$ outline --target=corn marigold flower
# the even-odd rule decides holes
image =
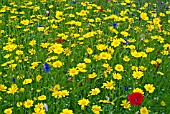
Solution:
[[[148,93],[153,93],[155,89],[156,88],[152,85],[154,84],[145,84],[144,89],[145,87],[146,91],[150,92]]]
[[[79,99],[78,104],[81,105],[81,109],[84,110],[85,106],[87,106],[89,104],[89,100],[84,98],[80,100]]]
[[[121,64],[117,64],[115,67],[115,70],[121,72],[119,71],[124,71],[124,69],[122,65]]]
[[[131,105],[141,105],[143,101],[143,95],[140,93],[136,92],[128,95],[128,100],[129,100]]]
[[[93,113],[96,114],[100,114],[100,111],[102,111],[101,108],[101,106],[95,105],[93,105],[92,108]]]
[[[110,83],[108,80],[107,83],[103,83],[103,86],[100,88],[104,88],[112,90],[113,89],[114,91],[115,87],[114,88],[114,83],[111,79]]]
[[[4,112],[6,114],[12,114],[12,108],[7,108],[9,109],[5,109]]]
[[[126,109],[130,108],[131,106],[129,101],[125,100],[123,100],[121,106],[122,106]]]
[[[63,109],[61,113],[59,114],[73,114],[73,111],[68,109]]]
[[[161,106],[166,106],[166,103],[163,101],[161,101]]]
[[[140,114],[149,114],[150,111],[145,107],[142,107],[140,110]]]
[[[38,100],[46,100],[46,96],[44,95],[42,95],[38,97]]]
[[[25,108],[29,108],[33,106],[34,101],[29,99],[26,99],[28,100],[24,102],[24,104]]]

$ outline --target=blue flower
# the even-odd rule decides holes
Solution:
[[[50,71],[50,67],[49,64],[45,63],[44,64],[44,70],[45,72],[49,72]]]
[[[129,43],[129,42],[126,38],[123,39],[127,42],[124,43],[128,45]]]
[[[72,4],[76,4],[78,2],[74,0],[72,2]]]
[[[112,25],[115,29],[118,25],[117,23],[113,23]]]
[[[16,79],[14,78],[12,78],[12,82],[16,82]]]
[[[128,87],[126,86],[124,86],[124,90],[127,91],[128,91]]]

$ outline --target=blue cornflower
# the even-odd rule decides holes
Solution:
[[[114,22],[112,25],[115,29],[118,25],[118,24]]]
[[[77,2],[78,1],[74,0],[72,2],[72,4],[76,4]]]
[[[128,45],[129,43],[129,42],[126,38],[123,39],[127,42],[124,43]]]
[[[124,90],[127,91],[128,91],[128,86],[124,86]]]
[[[17,11],[20,12],[21,12],[21,8],[17,8]]]
[[[12,78],[12,82],[16,82],[16,79],[14,78]]]
[[[50,67],[49,64],[45,63],[44,64],[44,70],[45,72],[49,72],[50,71]]]

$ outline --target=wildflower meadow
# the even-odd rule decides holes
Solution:
[[[1,0],[0,3],[0,114],[170,114],[170,2],[167,0]]]

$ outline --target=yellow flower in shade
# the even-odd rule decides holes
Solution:
[[[110,47],[108,49],[107,47],[107,52],[112,55],[114,53],[114,49]]]
[[[166,106],[166,103],[163,101],[161,101],[161,106]]]
[[[84,110],[84,107],[88,105],[89,104],[89,100],[84,98],[80,100],[79,99],[78,104],[81,105],[81,109]]]
[[[46,96],[44,95],[42,95],[38,97],[38,100],[46,100]]]
[[[131,106],[129,101],[125,100],[123,100],[121,106],[122,106],[126,109],[130,108]]]
[[[24,85],[32,83],[32,79],[26,79],[23,81],[23,85]]]
[[[144,77],[144,73],[141,71],[133,71],[133,75],[132,73],[133,78],[140,79],[143,75]]]
[[[118,73],[114,73],[112,74],[114,79],[121,80],[122,79],[122,75]]]
[[[131,59],[127,56],[124,56],[123,60],[127,62]]]
[[[140,114],[149,114],[149,110],[145,107],[142,107],[140,110]]]
[[[111,80],[109,83],[107,80],[107,83],[103,83],[103,86],[101,88],[111,89],[109,90],[115,89],[114,84],[115,83]]]
[[[0,85],[0,91],[6,91],[7,87],[5,85],[1,84]]]
[[[140,18],[144,20],[148,20],[149,19],[147,15],[147,13],[143,13],[143,12],[140,14]]]
[[[153,87],[153,84],[145,84],[144,89],[145,87],[146,91],[149,91],[149,93],[153,93],[155,89],[155,87]]]
[[[63,109],[61,113],[59,114],[73,114],[73,111],[68,109]]]
[[[41,80],[42,76],[41,75],[37,75],[36,78],[37,81],[39,82]]]
[[[143,96],[144,94],[143,90],[139,88],[135,88],[133,91],[133,93],[137,92],[142,94]]]
[[[100,93],[100,89],[98,88],[94,88],[96,89],[92,89],[90,92],[90,95],[98,95]]]
[[[27,20],[22,20],[20,23],[24,25],[28,25],[29,24],[29,20],[25,19]]]
[[[19,91],[20,92],[24,92],[26,90],[24,88],[20,88]]]
[[[33,46],[36,45],[36,40],[33,40],[29,42],[29,45]]]
[[[24,104],[21,102],[17,102],[17,105],[16,103],[17,107],[20,107]]]
[[[93,73],[88,75],[88,78],[94,78],[98,75],[94,72]]]
[[[115,67],[115,70],[118,71],[124,71],[124,69],[122,65],[121,64],[117,64]]]
[[[93,113],[96,114],[100,114],[100,111],[102,111],[101,108],[101,106],[95,105],[93,105],[92,108]]]
[[[66,56],[70,56],[71,52],[72,51],[68,48],[66,48],[64,49],[64,53]]]
[[[33,106],[34,101],[32,100],[26,99],[28,100],[24,102],[24,104],[25,108],[29,108]]]
[[[70,70],[68,71],[70,76],[74,76],[78,74],[79,72],[80,71],[75,68],[70,68],[72,69],[68,69]]]
[[[64,65],[63,64],[62,62],[58,60],[59,61],[57,61],[53,63],[53,67],[56,68],[58,67],[59,68]]]
[[[96,56],[95,54],[93,58],[97,61],[101,59],[101,57],[100,56],[96,54]]]
[[[4,112],[6,114],[12,114],[12,108],[7,108],[9,109],[5,109]]]

